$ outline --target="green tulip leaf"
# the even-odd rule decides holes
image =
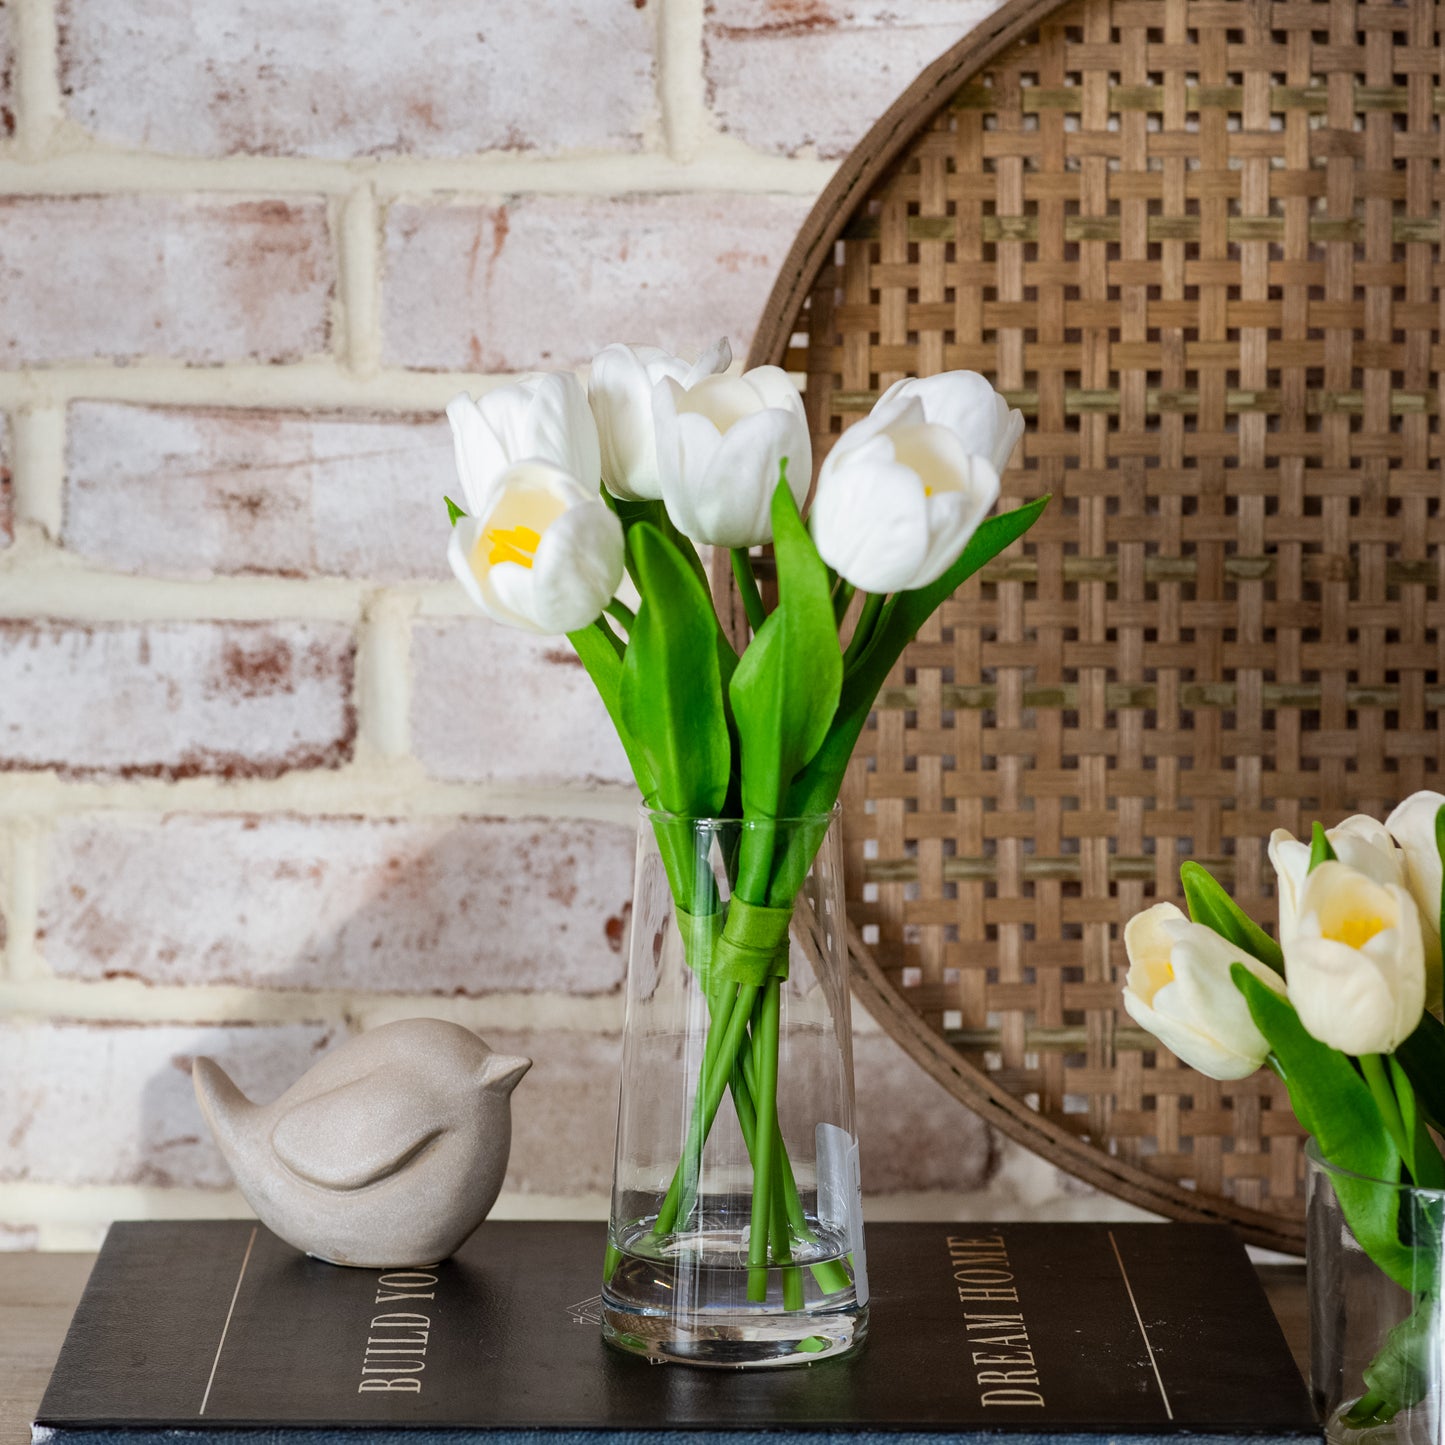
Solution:
[[[1445,1127],[1445,1025],[1427,1010],[1412,1034],[1398,1046],[1394,1059],[1404,1070],[1414,1090],[1418,1104],[1435,1128]]]
[[[1374,1420],[1385,1423],[1401,1410],[1417,1403],[1423,1398],[1437,1370],[1440,1345],[1438,1322],[1440,1303],[1436,1295],[1425,1293],[1411,1314],[1387,1331],[1384,1345],[1362,1372],[1362,1378],[1375,1402]]]
[[[1332,1182],[1346,1218],[1358,1242],[1377,1266],[1405,1289],[1420,1288],[1422,1255],[1401,1242],[1399,1231],[1399,1190],[1389,1181],[1399,1181],[1401,1160],[1388,1136],[1371,1091],[1346,1055],[1314,1038],[1306,1030],[1290,1002],[1256,978],[1242,964],[1231,965],[1231,976],[1245,998],[1254,1022],[1269,1043],[1274,1062],[1287,1087],[1296,1119],[1314,1138],[1325,1159],[1348,1174],[1333,1174]]]
[[[450,524],[454,527],[459,519],[467,517],[469,515],[449,497],[444,495],[444,501],[446,505]]]
[[[621,642],[604,619],[599,618],[592,626],[566,634],[594,685],[617,732],[640,790],[646,798],[654,792],[655,786],[651,772],[623,720],[619,701],[623,650]]]
[[[1327,837],[1324,826],[1319,821],[1315,821],[1312,826],[1311,842],[1307,872],[1311,872],[1323,862],[1336,861],[1337,857]]]
[[[842,655],[835,623],[827,570],[803,524],[789,488],[780,481],[772,500],[773,541],[778,577],[778,603],[745,650],[731,679],[730,696],[741,746],[743,810],[747,818],[779,817],[791,781],[815,755],[832,726],[843,681]]]
[[[1281,975],[1286,971],[1281,946],[1244,912],[1229,894],[1203,866],[1191,860],[1183,864],[1179,873],[1191,921],[1204,925]]]
[[[836,799],[853,750],[884,682],[905,648],[935,609],[985,564],[1007,548],[1035,523],[1051,498],[1047,495],[1010,512],[989,518],[975,531],[957,561],[933,585],[897,595],[885,610],[873,638],[845,679],[833,727],[795,787],[787,810],[794,815],[826,811]]]
[[[1445,1163],[1421,1113],[1416,1092],[1404,1067],[1396,1055],[1390,1055],[1387,1060],[1389,1076],[1398,1107],[1407,1143],[1406,1161],[1413,1182],[1426,1189],[1439,1190],[1445,1187]]]
[[[1440,916],[1440,937],[1443,955],[1445,952],[1445,804],[1437,810],[1434,829],[1437,853],[1442,861],[1441,907]]]
[[[719,627],[707,590],[678,549],[651,523],[638,523],[628,529],[627,542],[642,597],[620,666],[619,705],[621,717],[655,785],[644,793],[650,804],[671,813],[702,817],[719,815],[726,801],[731,770],[731,745],[725,712],[717,639]]]

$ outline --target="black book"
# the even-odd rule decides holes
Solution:
[[[454,1259],[426,1271],[351,1270],[311,1260],[249,1221],[117,1224],[109,1231],[34,1424],[36,1445],[255,1445],[282,1432],[308,1445],[380,1445],[455,1445],[481,1431],[490,1445],[635,1445],[651,1435],[664,1445],[785,1430],[811,1445],[979,1439],[1003,1431],[1038,1437],[1195,1435],[1294,1441],[1319,1435],[1301,1379],[1243,1248],[1226,1228],[1200,1225],[882,1224],[867,1228],[872,1328],[858,1354],[788,1369],[740,1372],[651,1364],[603,1345],[596,1316],[605,1231],[597,1224],[487,1222]]]

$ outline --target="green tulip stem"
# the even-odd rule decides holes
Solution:
[[[833,595],[835,625],[841,626],[842,621],[846,614],[855,594],[855,587],[840,577],[836,584]]]
[[[860,614],[851,639],[844,654],[843,663],[845,675],[851,670],[853,665],[867,650],[886,600],[885,595],[868,593],[865,597]]]
[[[735,996],[730,999],[725,995],[710,1026],[694,1109],[683,1150],[654,1226],[653,1234],[664,1235],[673,1232],[679,1218],[685,1218],[690,1208],[700,1169],[702,1149],[714,1122],[731,1074],[730,1061],[737,1057],[758,990],[754,985],[740,985]],[[680,1209],[685,1197],[688,1202],[688,1210]],[[724,1060],[729,1061],[729,1067],[721,1066]]]
[[[1412,1162],[1412,1156],[1398,1102],[1390,1083],[1382,1057],[1379,1053],[1358,1056],[1363,1075],[1378,1108],[1385,1128],[1400,1157],[1408,1164]]]
[[[635,625],[636,619],[635,612],[618,598],[613,598],[606,606],[604,610],[623,625],[624,630],[630,634]]]
[[[764,987],[755,1042],[759,1069],[759,1088],[756,1100],[757,1128],[755,1136],[754,1181],[748,1256],[749,1271],[748,1300],[755,1302],[766,1300],[768,1248],[772,1213],[776,1144],[778,1140],[777,1100],[779,1038],[781,999],[780,981],[774,976]]]
[[[766,615],[749,551],[745,548],[732,548],[731,553],[731,565],[751,630],[755,634],[760,631],[766,619]]]

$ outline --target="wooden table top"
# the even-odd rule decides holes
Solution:
[[[28,1445],[30,1424],[95,1258],[92,1254],[0,1253],[0,1445]],[[1261,1266],[1260,1277],[1302,1373],[1307,1373],[1307,1308],[1303,1267],[1291,1265]]]

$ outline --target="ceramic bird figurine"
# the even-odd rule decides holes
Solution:
[[[193,1064],[193,1082],[202,1112],[248,1204],[273,1232],[307,1254],[338,1264],[376,1268],[428,1265],[449,1257],[484,1219],[500,1191],[508,1160],[511,1134],[511,1092],[532,1061],[495,1053],[478,1035],[447,1021],[423,1018],[390,1023],[353,1038],[324,1057],[274,1102],[260,1107],[247,1099],[213,1060],[201,1056]]]

